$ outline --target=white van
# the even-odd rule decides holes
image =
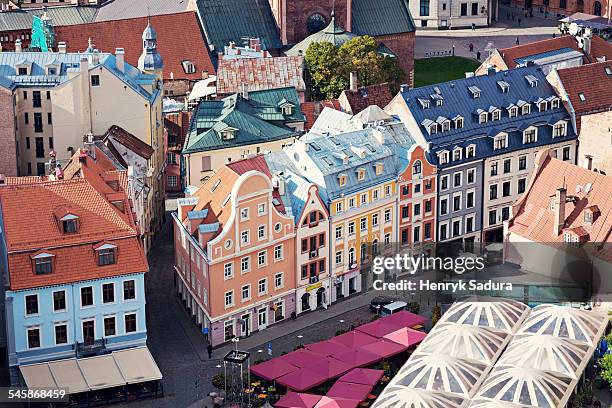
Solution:
[[[407,303],[403,301],[397,301],[392,303],[391,303],[383,307],[381,311],[381,316],[387,316],[398,312],[406,309],[407,305]]]

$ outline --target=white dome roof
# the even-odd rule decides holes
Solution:
[[[570,378],[557,373],[546,371],[507,366],[496,366],[482,386],[478,394],[478,398],[497,400],[544,408],[564,408],[576,382]]]
[[[522,303],[511,299],[487,297],[472,296],[456,301],[442,317],[440,322],[449,322],[484,327],[489,327],[505,331],[513,334],[529,312],[529,307]]]
[[[467,400],[456,395],[410,388],[401,386],[389,386],[381,396],[373,404],[372,408],[461,408],[466,406]]]
[[[585,343],[558,337],[539,335],[523,334],[515,336],[511,343],[498,361],[498,365],[510,365],[524,368],[545,370],[560,373],[573,378],[578,378],[582,373],[584,366],[592,354],[592,347]]]
[[[527,406],[506,402],[500,401],[478,400],[474,400],[469,406],[469,408],[528,408]]]
[[[584,342],[589,344],[595,346],[604,331],[608,321],[608,317],[598,312],[578,309],[568,306],[546,305],[541,305],[534,308],[517,333],[525,333],[545,335],[572,339]]]
[[[466,398],[470,398],[489,370],[489,366],[477,362],[439,354],[428,354],[414,353],[391,381],[390,385],[423,389],[431,391],[452,393]]]
[[[455,357],[473,360],[492,366],[510,338],[510,334],[504,331],[474,326],[449,323],[438,323],[421,344],[418,349],[419,353],[443,354]]]

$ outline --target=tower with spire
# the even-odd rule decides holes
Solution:
[[[163,68],[163,61],[161,56],[157,50],[157,36],[156,32],[151,25],[151,20],[149,15],[148,23],[142,35],[143,43],[143,51],[138,61],[138,69],[144,72],[157,74],[161,77],[161,72]]]

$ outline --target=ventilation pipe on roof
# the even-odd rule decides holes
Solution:
[[[21,39],[17,39],[15,42],[15,52],[20,53],[22,52],[22,44]]]
[[[355,71],[351,71],[350,74],[350,90],[352,91],[356,91],[358,86],[358,83],[357,74]]]
[[[62,41],[63,42],[58,42],[58,52],[64,54],[67,52],[67,43]]]
[[[277,189],[279,195],[283,196],[285,193],[285,182],[283,173],[278,173],[274,175],[273,174],[272,181],[273,188]]]
[[[6,176],[4,174],[0,174],[0,185],[5,185],[6,183]]]
[[[565,207],[567,195],[567,191],[565,187],[561,187],[556,190],[554,201],[554,217],[553,236],[559,236],[564,227],[565,223]]]

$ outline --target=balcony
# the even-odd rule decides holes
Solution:
[[[106,351],[106,339],[102,338],[87,342],[76,342],[76,350],[77,358],[92,356],[100,354]]]

